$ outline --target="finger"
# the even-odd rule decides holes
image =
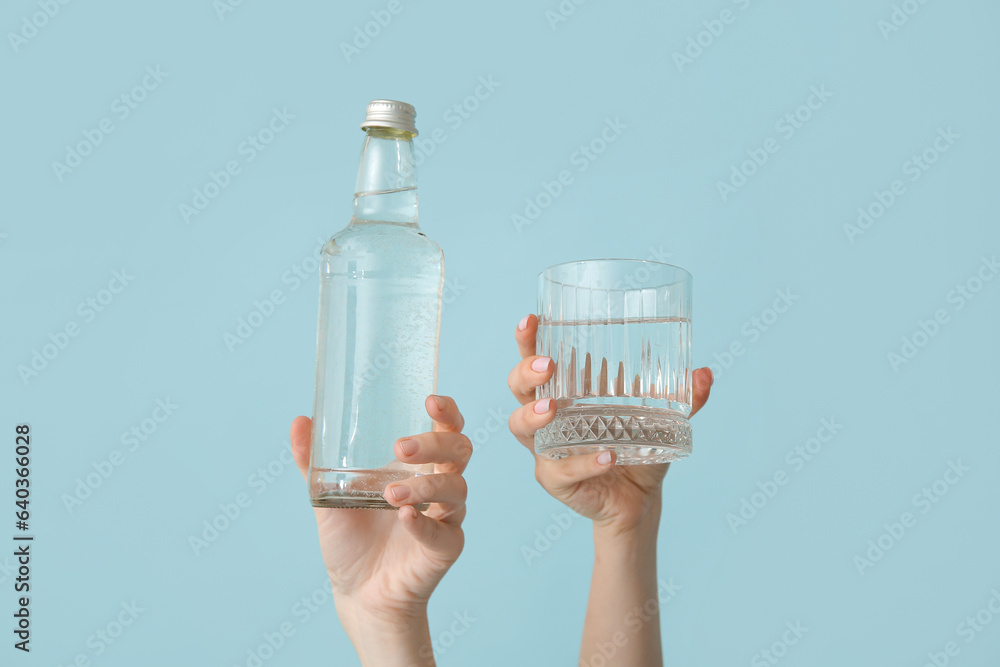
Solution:
[[[435,463],[442,472],[463,472],[472,454],[473,447],[469,438],[463,434],[454,432],[438,431],[409,436],[397,440],[395,444],[395,453],[398,460],[408,464],[418,464]]]
[[[433,431],[447,431],[460,432],[464,426],[464,418],[460,412],[455,401],[451,397],[432,395],[425,400],[425,408],[428,414],[434,421]]]
[[[520,321],[515,331],[515,337],[521,357],[524,358],[530,356],[535,355],[536,347],[537,318],[534,314],[529,314]]]
[[[305,479],[308,471],[310,455],[311,421],[308,417],[300,416],[294,419],[291,425],[290,432],[291,451],[296,464]]]
[[[693,373],[692,409],[689,418],[694,416],[706,403],[709,398],[711,389],[714,379],[712,371],[707,367],[703,367],[695,370]]]
[[[397,507],[405,505],[418,505],[422,503],[439,503],[447,515],[466,503],[468,489],[466,481],[460,474],[450,473],[445,474],[420,475],[400,482],[393,483],[386,487],[383,496],[391,504]]]
[[[554,364],[551,358],[546,356],[536,356],[532,355],[524,358],[513,368],[508,377],[508,386],[515,397],[522,405],[535,400],[535,388],[541,386],[551,378],[554,371]]]
[[[615,455],[610,451],[603,451],[595,454],[576,455],[557,460],[538,458],[535,470],[536,479],[545,489],[551,492],[556,492],[568,489],[583,481],[605,474],[614,467]]]
[[[525,447],[534,453],[534,435],[537,430],[553,421],[556,413],[556,402],[550,398],[546,398],[525,405],[513,411],[508,419],[508,426],[512,433]]]
[[[398,509],[399,520],[407,531],[420,543],[434,553],[446,558],[454,559],[460,554],[464,545],[464,535],[460,527],[456,524],[451,524],[436,520],[422,514],[410,505]]]

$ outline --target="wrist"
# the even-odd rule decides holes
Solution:
[[[624,519],[618,517],[605,520],[595,520],[593,525],[595,546],[600,546],[605,544],[640,545],[651,541],[655,544],[658,532],[662,506],[662,499],[658,495],[650,499],[650,503],[634,516]]]
[[[426,603],[395,607],[377,606],[363,603],[349,596],[335,595],[334,599],[339,619],[364,666],[393,667],[409,667],[417,665],[421,667],[433,667],[434,661],[428,621]]]
[[[391,603],[384,601],[371,601],[362,599],[357,596],[334,593],[334,602],[343,624],[376,626],[380,629],[390,632],[404,631],[415,623],[419,624],[427,618],[427,601],[403,604]]]

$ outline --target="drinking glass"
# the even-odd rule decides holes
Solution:
[[[535,433],[535,452],[552,459],[605,450],[615,451],[618,465],[661,463],[686,458],[692,450],[689,418],[692,398],[691,333],[692,277],[685,269],[658,262],[622,259],[601,259],[565,263],[550,267],[539,275],[537,353],[553,358],[556,367],[550,380],[536,390],[536,398],[554,398],[558,409],[553,422]]]

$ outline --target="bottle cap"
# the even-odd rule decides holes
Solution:
[[[384,127],[393,128],[418,134],[415,124],[416,111],[414,107],[408,103],[392,100],[381,99],[372,101],[367,105],[365,122],[361,126],[362,130],[372,127]]]

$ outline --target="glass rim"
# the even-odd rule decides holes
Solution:
[[[548,279],[545,277],[547,273],[553,270],[574,265],[585,264],[589,264],[601,262],[612,262],[646,264],[659,266],[676,270],[682,274],[682,280],[689,284],[693,283],[693,277],[691,273],[682,267],[676,265],[650,260],[627,258],[593,258],[595,259],[576,260],[555,264],[547,267],[538,274],[539,279],[562,285],[567,285],[560,281]]]

